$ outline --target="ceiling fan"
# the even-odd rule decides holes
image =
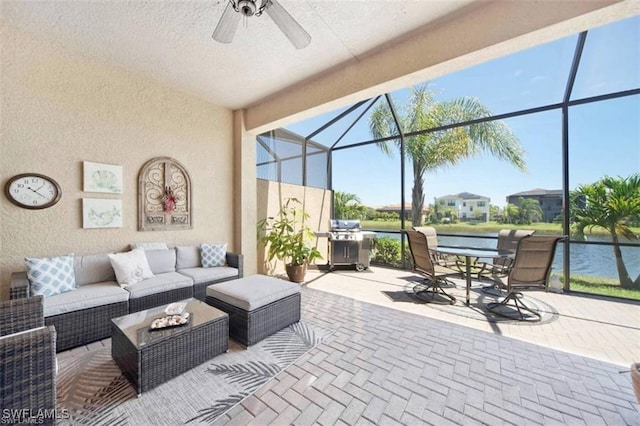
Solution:
[[[310,43],[311,37],[293,17],[275,0],[229,0],[221,18],[214,31],[212,36],[214,40],[223,43],[231,43],[238,25],[242,17],[247,18],[253,16],[261,16],[265,11],[290,41],[297,49],[301,49],[305,47]]]

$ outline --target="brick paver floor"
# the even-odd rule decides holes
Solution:
[[[630,375],[618,371],[628,369],[631,361],[640,361],[640,303],[541,292],[534,295],[557,310],[557,318],[545,324],[527,324],[491,323],[465,314],[468,307],[454,306],[459,311],[448,311],[426,304],[394,303],[382,291],[402,289],[412,273],[382,268],[371,268],[363,273],[344,271],[328,273],[310,271],[302,291],[302,320],[330,330],[331,336],[215,422],[219,425],[424,425],[640,425],[640,408],[632,389]],[[57,356],[70,356],[111,343],[109,339],[61,353]]]
[[[303,320],[334,331],[331,336],[222,418],[216,424],[333,425],[401,424],[524,425],[640,425],[640,407],[635,398],[628,373],[620,374],[620,365],[487,331],[311,288],[321,287],[324,277],[320,276],[302,290]],[[535,325],[517,325],[522,334]],[[340,274],[332,273],[329,280],[340,280]],[[633,318],[622,318],[631,323]]]

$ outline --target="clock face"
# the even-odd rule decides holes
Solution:
[[[49,207],[58,202],[61,196],[61,192],[60,187],[55,180],[43,175],[30,173],[32,174],[23,174],[15,176],[8,181],[5,187],[5,194],[11,202],[21,207],[31,209],[41,209]]]

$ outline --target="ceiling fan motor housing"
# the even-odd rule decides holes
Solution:
[[[239,0],[237,4],[238,11],[244,16],[247,17],[253,16],[256,12],[257,8],[254,0]]]

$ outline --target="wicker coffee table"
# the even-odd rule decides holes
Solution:
[[[139,394],[149,390],[203,363],[228,349],[229,318],[227,314],[194,298],[181,301],[186,304],[185,311],[190,313],[189,324],[158,330],[149,329],[153,320],[165,316],[165,306],[139,312],[112,319],[112,357]]]

